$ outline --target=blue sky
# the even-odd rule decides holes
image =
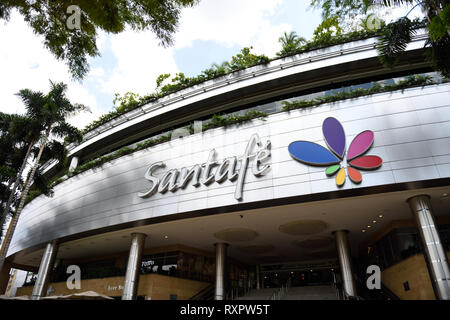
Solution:
[[[190,76],[196,75],[213,64],[228,60],[245,46],[253,46],[253,52],[273,57],[281,49],[277,39],[285,32],[296,31],[298,35],[311,39],[314,30],[321,20],[321,12],[310,7],[309,1],[289,0],[201,0],[197,6],[183,10],[173,46],[164,49],[150,31],[136,32],[129,30],[116,35],[101,33],[96,41],[102,56],[90,59],[90,72],[82,82],[73,82],[65,64],[55,59],[42,45],[42,38],[36,37],[19,14],[14,12],[9,22],[0,21],[0,42],[2,46],[0,53],[0,95],[1,99],[0,112],[19,113],[24,112],[23,104],[14,94],[24,88],[46,92],[49,87],[49,80],[66,82],[69,86],[68,95],[73,102],[82,103],[90,107],[91,112],[77,116],[70,122],[81,128],[96,119],[102,114],[112,110],[114,93],[124,94],[129,91],[143,95],[154,92],[156,79],[159,74],[182,72]]]

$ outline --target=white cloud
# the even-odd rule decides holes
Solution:
[[[90,76],[95,77],[103,77],[105,73],[104,68],[100,67],[94,67],[96,68],[91,68],[89,74]]]
[[[281,45],[278,40],[281,35],[285,32],[289,32],[293,29],[291,25],[287,24],[283,24],[276,26],[271,26],[268,22],[265,32],[258,34],[254,41],[253,48],[254,46],[254,52],[260,54],[264,54],[270,58],[275,57],[276,53],[281,50]]]
[[[175,36],[175,46],[168,48],[161,47],[158,41],[150,31],[137,33],[132,31],[127,31],[117,35],[110,35],[111,47],[117,60],[117,64],[109,78],[102,81],[102,90],[109,94],[119,93],[123,94],[129,91],[143,95],[154,91],[156,77],[163,73],[174,73],[179,72],[174,59],[174,50],[192,45],[193,40],[215,40],[219,45],[230,46],[237,45],[242,47],[253,45],[256,52],[268,54],[273,56],[279,49],[277,39],[282,32],[291,29],[291,25],[285,24],[273,26],[269,20],[282,0],[252,0],[248,1],[234,0],[221,1],[215,0],[203,0],[197,6],[183,10],[179,29]]]
[[[27,88],[35,91],[48,92],[50,79],[55,82],[63,82],[68,84],[68,96],[72,102],[83,103],[89,105],[94,113],[90,116],[79,116],[78,121],[73,122],[77,127],[82,128],[91,120],[94,114],[97,118],[100,113],[98,109],[95,96],[89,93],[88,90],[79,83],[72,82],[68,69],[64,62],[56,60],[48,50],[44,48],[41,37],[37,37],[23,20],[19,13],[13,12],[9,22],[0,22],[0,41],[3,45],[0,51],[0,95],[2,102],[0,106],[0,111],[8,113],[25,113],[25,107],[19,98],[15,95],[19,90]],[[98,70],[94,71],[99,74]]]
[[[74,84],[69,87],[67,94],[67,97],[73,102],[83,104],[89,108],[91,112],[82,112],[68,119],[69,123],[81,129],[85,127],[88,124],[97,119],[101,116],[102,112],[97,105],[96,97],[90,94],[82,85],[78,84]]]
[[[198,6],[184,10],[180,22],[180,27],[176,37],[175,47],[180,48],[192,46],[192,41],[197,40],[201,40],[206,41],[211,40],[215,41],[219,44],[229,47],[235,45],[243,47],[252,45],[259,51],[269,54],[276,52],[278,48],[274,49],[277,43],[277,39],[283,31],[292,30],[291,26],[287,24],[273,25],[270,21],[271,16],[273,16],[283,0],[229,0],[225,1],[217,0],[202,0]]]
[[[158,76],[163,73],[170,73],[175,74],[178,70],[173,55],[173,48],[163,48],[151,31],[137,33],[132,31],[127,31],[110,37],[112,50],[117,60],[117,66],[113,69],[111,77],[102,82],[102,89],[106,92],[111,94],[116,93],[124,94],[128,91],[143,95],[153,92],[155,88],[155,81]]]
[[[283,32],[291,30],[292,26],[285,23],[274,25],[269,21],[283,0],[229,0],[225,1],[213,0],[202,0],[197,6],[183,10],[178,31],[175,35],[175,46],[168,48],[161,47],[158,41],[150,31],[137,33],[132,31],[127,31],[117,35],[108,36],[111,42],[111,48],[117,60],[117,64],[114,68],[110,77],[101,82],[102,90],[106,93],[111,94],[118,93],[123,94],[129,91],[143,95],[154,91],[156,77],[164,72],[173,74],[183,70],[178,70],[174,57],[174,50],[193,45],[193,40],[215,41],[218,45],[229,46],[237,45],[241,47],[253,45],[254,52],[274,56],[279,49],[278,38]]]

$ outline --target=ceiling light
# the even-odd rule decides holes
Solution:
[[[440,196],[443,198],[447,197],[450,195],[448,193],[444,193]]]
[[[362,231],[363,233],[367,231],[365,230],[364,228]]]
[[[367,228],[371,228],[370,224],[369,226],[368,224]]]
[[[383,218],[383,214],[382,216],[381,214],[377,217],[382,218]]]
[[[378,221],[374,220],[371,222],[375,224],[375,223]]]
[[[164,239],[168,239],[168,235],[164,235]]]

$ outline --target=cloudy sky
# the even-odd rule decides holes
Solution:
[[[97,41],[102,56],[90,60],[90,72],[81,83],[72,81],[65,64],[55,59],[42,45],[42,38],[37,37],[17,13],[13,13],[9,22],[0,21],[0,111],[11,113],[24,113],[24,106],[15,94],[21,89],[26,88],[47,92],[49,88],[49,81],[63,81],[69,85],[68,95],[72,102],[82,103],[89,106],[92,112],[78,116],[70,122],[81,128],[113,108],[114,93],[122,94],[130,91],[143,95],[154,91],[156,77],[160,74],[182,72],[190,76],[196,75],[213,64],[228,60],[246,46],[253,46],[255,53],[263,53],[272,58],[280,48],[278,37],[284,32],[295,31],[301,36],[310,39],[316,26],[320,23],[321,12],[308,6],[309,1],[287,0],[201,0],[198,6],[183,10],[174,46],[167,48],[162,48],[151,32],[137,32],[127,31],[117,35],[100,34]]]

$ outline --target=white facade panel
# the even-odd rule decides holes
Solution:
[[[50,198],[40,196],[26,206],[20,219],[9,251],[9,255],[31,246],[74,234],[139,220],[193,211],[245,203],[326,192],[450,177],[450,84],[380,94],[329,104],[303,110],[297,110],[270,115],[264,120],[257,120],[241,125],[215,129],[186,137],[178,141],[165,143],[115,160],[96,169],[87,171],[56,186],[54,196]],[[360,131],[371,130],[375,133],[374,145],[368,154],[381,156],[384,165],[374,171],[361,171],[364,180],[359,184],[353,184],[347,176],[345,185],[340,188],[336,186],[335,177],[326,177],[325,168],[309,166],[295,160],[290,156],[287,148],[290,143],[297,140],[305,140],[318,143],[326,147],[321,128],[323,120],[331,116],[337,118],[344,126],[347,149],[353,139]],[[253,175],[250,161],[247,169],[242,202],[235,199],[237,181],[214,182],[207,186],[202,185],[197,188],[191,185],[173,192],[157,193],[148,198],[140,198],[137,193],[146,191],[152,184],[143,177],[150,164],[160,161],[166,162],[166,167],[155,171],[154,175],[160,178],[168,170],[186,168],[207,162],[210,150],[215,149],[217,161],[235,156],[240,160],[251,136],[256,133],[260,136],[261,142],[271,141],[270,169],[259,177]]]

